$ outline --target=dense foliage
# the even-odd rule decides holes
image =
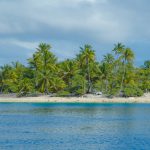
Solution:
[[[24,66],[24,65],[18,62],[13,63],[10,65],[8,64],[1,67],[0,72],[0,89],[1,93],[18,93],[18,96],[42,94],[52,94],[56,96],[66,96],[83,95],[87,93],[92,93],[101,92],[107,96],[125,96],[123,97],[140,96],[144,93],[150,91],[150,61],[145,61],[143,66],[138,68],[133,65],[134,59],[134,54],[131,49],[126,47],[120,43],[116,44],[114,48],[111,53],[106,54],[101,62],[98,62],[96,59],[95,52],[90,45],[86,45],[83,47],[81,47],[79,52],[74,59],[69,59],[59,62],[56,57],[51,51],[51,46],[45,43],[41,43],[32,57],[28,59],[28,66]]]

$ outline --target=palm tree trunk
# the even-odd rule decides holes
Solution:
[[[121,81],[120,89],[120,93],[123,89],[123,84],[125,77],[126,69],[125,60],[123,63],[123,73]]]
[[[107,94],[108,88],[108,80],[106,78],[105,83],[105,91]]]
[[[1,92],[2,94],[3,92],[3,85],[2,83]]]
[[[85,82],[83,80],[83,94],[85,94],[86,93]]]
[[[45,89],[47,96],[49,94],[48,85],[48,80],[46,78],[45,82],[46,80],[46,89]]]
[[[4,86],[3,81],[3,74],[1,77],[2,84],[1,89],[1,94],[3,91]]]
[[[86,92],[91,93],[91,81],[90,72],[89,59],[87,58],[86,60],[87,64],[87,68],[88,80],[88,91]]]
[[[34,80],[35,78],[34,83],[34,84],[36,90],[38,86],[38,78],[37,80],[38,73],[37,68],[34,73]]]

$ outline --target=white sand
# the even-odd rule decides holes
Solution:
[[[150,94],[145,94],[144,96],[136,98],[135,97],[127,98],[106,98],[95,96],[85,98],[87,97],[69,97],[71,98],[63,97],[64,98],[58,97],[41,96],[37,97],[23,97],[19,98],[11,97],[0,97],[0,102],[23,102],[32,103],[30,102],[39,103],[56,103],[54,102],[59,103],[150,103]]]

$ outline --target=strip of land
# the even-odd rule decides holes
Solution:
[[[0,102],[11,102],[9,103],[15,102],[36,103],[150,103],[150,94],[145,94],[144,96],[140,97],[135,97],[125,98],[119,97],[109,98],[97,96],[80,97],[52,97],[46,96],[30,97],[21,97],[21,98],[6,96],[0,96]]]

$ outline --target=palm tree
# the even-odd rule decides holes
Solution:
[[[121,43],[117,43],[116,45],[115,43],[115,46],[113,50],[111,51],[115,52],[115,55],[119,55],[122,54],[123,50],[124,52],[125,47],[126,46]]]
[[[51,87],[52,92],[56,92],[60,91],[66,87],[66,85],[64,81],[61,79],[63,78],[57,77],[53,78],[52,78],[51,82],[50,80],[52,86]]]
[[[9,84],[10,83],[12,66],[5,64],[7,65],[3,65],[5,66],[0,67],[0,77],[1,89],[1,93],[5,91],[7,91],[8,93],[9,87],[8,83]]]
[[[18,96],[23,96],[28,94],[28,93],[33,91],[33,85],[30,79],[28,78],[24,78],[19,82],[18,87]]]
[[[126,71],[126,64],[132,63],[134,58],[134,54],[132,50],[129,48],[125,48],[122,52],[121,56],[120,57],[120,58],[122,61],[123,70],[121,82],[120,90],[122,90],[123,85],[125,77]]]
[[[108,53],[109,54],[104,55],[104,57],[102,61],[101,67],[100,67],[102,75],[102,79],[104,80],[105,88],[105,92],[108,93],[109,78],[111,77],[113,72],[114,60],[115,60],[112,54]]]
[[[118,74],[120,71],[121,61],[120,56],[123,52],[125,48],[125,44],[124,46],[122,43],[118,43],[114,45],[114,50],[113,48],[112,53],[113,51],[116,57],[115,56],[114,69],[115,76],[118,76],[118,78],[120,77],[118,75],[120,74]]]
[[[80,63],[80,67],[82,67],[84,69],[85,66],[87,81],[88,79],[88,88],[87,93],[91,93],[92,89],[91,81],[90,68],[90,63],[94,62],[95,60],[95,54],[94,49],[93,51],[91,45],[86,45],[82,48],[81,46],[80,50],[81,48],[79,55],[77,55],[77,59],[78,59]]]
[[[60,63],[59,64],[60,72],[61,76],[69,87],[71,87],[73,75],[74,76],[78,71],[77,65],[75,60],[68,59],[64,61]]]
[[[55,56],[51,51],[50,53],[51,46],[45,43],[41,43],[37,49],[37,50],[33,55],[33,57],[28,60],[31,68],[34,68],[35,72],[35,79],[36,77],[35,85],[41,90],[39,91],[46,93],[44,94],[48,94],[49,93],[50,85],[50,80],[51,80],[55,70],[55,73],[57,68],[56,66],[56,62],[57,60]]]
[[[110,64],[114,63],[114,59],[115,60],[113,55],[109,53],[105,55],[104,56],[103,62],[109,63]]]
[[[42,62],[41,63],[40,54],[39,52],[35,52],[33,55],[33,57],[28,59],[29,68],[33,71],[34,79],[33,77],[34,85],[35,89],[37,89],[38,85],[38,71],[40,70]]]

